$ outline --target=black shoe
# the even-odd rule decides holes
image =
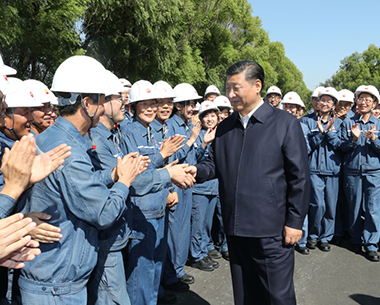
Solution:
[[[211,259],[212,258],[208,256],[204,258],[205,260],[212,264],[213,268],[215,269],[219,267],[219,263],[218,262]]]
[[[313,250],[314,249],[316,248],[317,244],[317,240],[313,240],[309,239],[307,241],[306,247]]]
[[[367,251],[366,254],[367,259],[374,262],[379,262],[380,260],[380,258],[377,252],[375,251]]]
[[[187,292],[189,289],[189,284],[182,282],[184,281],[179,280],[178,281],[169,285],[163,285],[164,290],[168,290],[176,292]]]
[[[325,252],[329,252],[331,249],[330,245],[326,242],[318,242],[318,244],[317,245],[320,250]]]
[[[223,251],[225,252],[221,252],[223,258],[228,261],[230,260],[229,253],[228,251]]]
[[[343,244],[343,236],[334,236],[330,243],[335,245],[340,246]]]
[[[362,252],[362,245],[360,244],[352,244],[352,246],[351,247],[353,252],[357,254],[361,254]]]
[[[222,254],[218,251],[215,249],[212,250],[208,252],[208,256],[209,256],[213,259],[220,259],[222,256]]]
[[[206,271],[212,271],[216,268],[213,267],[213,263],[207,259],[209,257],[206,257],[196,262],[191,263],[191,267],[201,269],[199,270]]]
[[[184,275],[180,277],[179,276],[179,280],[186,284],[193,284],[194,282],[195,281],[193,276],[186,274]]]
[[[177,301],[177,296],[171,293],[168,292],[164,292],[166,293],[162,296],[158,296],[158,303],[156,304],[175,304]]]
[[[297,244],[296,243],[295,250],[301,254],[306,255],[310,254],[309,253],[309,248],[308,248],[305,246],[300,246]]]

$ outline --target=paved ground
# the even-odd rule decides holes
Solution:
[[[348,248],[348,242],[345,242],[342,247],[332,246],[331,252],[323,252],[317,249],[311,251],[310,255],[306,256],[296,253],[295,284],[298,305],[375,305],[380,305],[380,263],[369,262],[363,255],[358,255],[352,252]],[[189,267],[185,267],[187,273],[195,276],[195,283],[190,286],[190,291],[186,293],[177,294],[178,300],[177,304],[186,305],[233,305],[232,288],[228,262],[223,259],[218,260],[220,267],[212,272],[205,272]]]

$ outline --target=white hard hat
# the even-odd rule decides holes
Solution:
[[[193,100],[201,99],[202,97],[198,95],[198,94],[195,88],[191,85],[187,83],[182,83],[175,86],[174,91],[175,96],[176,96],[173,101],[174,103],[186,101]]]
[[[140,80],[136,82],[135,82],[131,88],[129,96],[129,104],[135,103],[141,101],[154,99],[158,99],[159,97],[156,91],[154,86],[148,81],[144,80]]]
[[[29,79],[30,80],[25,80],[24,82],[30,89],[33,95],[35,100],[39,103],[42,104],[46,103],[57,104],[57,98],[48,88],[45,84],[37,80]]]
[[[272,93],[280,95],[281,99],[282,98],[282,94],[280,89],[276,86],[270,86],[272,87],[268,88],[266,95],[266,96],[270,94],[274,94]]]
[[[358,98],[361,93],[367,93],[371,95],[376,97],[378,103],[380,101],[379,92],[376,87],[375,87],[371,85],[361,85],[356,89],[355,94],[356,98]]]
[[[319,93],[325,88],[322,86],[320,86],[315,89],[314,90],[311,96],[311,98],[315,98],[314,97],[318,98]]]
[[[215,85],[211,85],[207,87],[205,92],[204,97],[205,97],[209,94],[213,93],[218,95],[219,97],[220,93],[220,92],[218,88]]]
[[[343,89],[338,92],[338,101],[346,101],[352,103],[354,103],[354,93],[349,90],[345,89]]]
[[[0,73],[0,91],[5,95],[9,94],[16,91],[19,88],[15,85],[12,85],[10,84],[6,75],[1,75]]]
[[[305,108],[305,106],[303,102],[297,92],[292,91],[285,94],[285,95],[281,102],[283,104],[291,104],[298,105],[303,108]]]
[[[5,100],[8,106],[8,108],[27,107],[40,107],[44,105],[35,99],[33,94],[30,89],[28,85],[21,80],[17,78],[13,78],[11,77],[7,79],[11,85],[15,85],[18,89],[16,91],[6,95]]]
[[[93,58],[81,55],[76,55],[67,59],[59,66],[54,75],[51,90],[57,92],[73,93],[73,96],[66,98],[59,98],[59,103],[61,106],[75,104],[77,95],[81,93],[96,94],[105,94],[108,89],[108,87],[105,69],[102,64]]]
[[[330,96],[334,98],[334,102],[337,102],[339,98],[339,95],[336,89],[332,87],[328,87],[321,89],[321,90],[318,94],[318,99],[319,99],[324,95]]]
[[[14,69],[4,64],[1,54],[0,57],[0,75],[13,75],[17,73],[18,72]]]
[[[171,98],[175,98],[174,90],[172,88],[167,82],[163,81],[157,81],[154,85],[155,88],[160,99]]]
[[[213,102],[218,108],[227,108],[232,109],[232,106],[229,100],[226,96],[221,95],[216,98],[215,99]]]
[[[110,71],[109,70],[105,70],[105,74],[107,79],[108,87],[107,91],[105,92],[105,96],[118,95],[120,95],[122,91],[126,90],[125,89],[121,83],[118,77]]]
[[[195,111],[199,112],[201,104],[198,102],[197,102],[195,107],[193,111]]]
[[[121,83],[124,87],[126,87],[130,88],[132,85],[128,80],[124,78],[121,78],[119,79]]]
[[[199,118],[201,118],[205,115],[207,111],[212,110],[216,111],[219,115],[219,111],[220,112],[218,108],[213,102],[207,100],[203,102],[202,102],[200,106],[199,112],[198,114]]]

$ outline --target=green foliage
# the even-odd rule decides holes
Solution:
[[[61,62],[65,59],[75,54],[83,54],[77,29],[77,23],[87,4],[87,0],[57,0],[33,1],[12,0],[8,1],[2,1],[0,5],[0,18],[2,21],[2,27],[0,27],[0,51],[5,62],[16,69],[18,72],[17,76],[24,79],[31,78],[50,83],[53,73]]]
[[[368,49],[361,53],[356,52],[345,58],[341,62],[341,64],[337,72],[322,85],[327,86],[331,86],[339,90],[344,89],[348,89],[354,92],[359,85],[372,85],[378,88],[380,87],[380,50],[375,45],[371,44]]]
[[[225,72],[228,67],[235,62],[246,59],[256,61],[264,67],[266,78],[263,95],[269,86],[278,85],[284,93],[292,90],[296,91],[304,98],[310,95],[302,79],[302,74],[285,55],[284,46],[279,42],[271,42],[267,33],[262,27],[260,18],[252,16],[252,8],[247,0],[36,0],[29,1],[12,0],[0,2],[0,17],[4,23],[0,30],[0,50],[6,63],[18,70],[18,78],[35,78],[49,83],[56,68],[65,59],[75,54],[86,54],[94,57],[103,63],[105,67],[120,77],[127,77],[132,83],[142,78],[151,81],[166,80],[173,86],[182,82],[192,83],[202,95],[208,85],[214,84],[224,93]]]

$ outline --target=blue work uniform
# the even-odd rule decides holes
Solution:
[[[125,134],[127,132],[129,124],[131,124],[133,119],[127,110],[126,112],[125,110],[124,115],[124,119],[123,121],[119,123],[119,127],[122,134]]]
[[[48,151],[63,143],[71,146],[71,154],[58,169],[46,178],[33,186],[23,212],[36,211],[44,212],[52,216],[49,223],[60,228],[63,236],[60,241],[50,244],[40,244],[41,254],[23,268],[19,282],[22,299],[25,304],[51,304],[55,303],[74,304],[87,304],[87,291],[86,286],[92,271],[96,265],[98,256],[98,231],[104,230],[111,227],[125,212],[129,189],[122,183],[112,181],[111,169],[96,172],[87,153],[86,140],[74,125],[64,117],[59,117],[54,125],[50,127],[36,138],[37,146],[43,151]],[[109,189],[109,185],[114,185]]]
[[[193,191],[193,201],[191,219],[191,234],[190,253],[192,260],[196,262],[208,256],[208,252],[214,248],[213,244],[209,246],[211,240],[212,243],[211,234],[212,222],[218,197],[218,179],[213,179],[205,182],[194,184]],[[202,147],[202,141],[207,130],[202,129],[196,141],[197,147]],[[205,153],[197,158],[197,162],[200,162],[208,156],[208,149],[209,145],[207,145]]]
[[[88,285],[88,304],[130,304],[129,298],[127,293],[123,259],[121,250],[126,246],[132,232],[133,218],[132,204],[128,198],[126,203],[128,208],[121,217],[111,228],[99,232],[99,253],[97,266],[94,270]],[[110,131],[103,123],[99,122],[98,127],[91,129],[91,134],[93,142],[88,139],[88,152],[96,170],[102,170],[113,168],[117,165],[117,157],[123,158],[127,153],[125,144],[119,139],[119,135],[116,129]],[[145,172],[136,177],[130,187],[130,195],[135,194],[141,196],[151,192],[155,192],[161,189],[167,185],[171,186],[171,181],[167,170],[158,171],[154,170]],[[96,147],[92,148],[93,143]]]
[[[334,236],[336,209],[339,186],[339,179],[341,163],[341,156],[339,149],[341,142],[339,136],[339,130],[342,120],[335,119],[330,131],[326,133],[326,126],[330,118],[325,122],[321,121],[325,132],[321,134],[318,129],[317,122],[319,117],[316,116],[303,121],[307,126],[310,131],[308,137],[308,139],[311,151],[309,155],[309,162],[311,182],[311,189],[309,213],[308,217],[309,223],[309,239],[318,241],[322,243],[328,243]]]
[[[167,246],[165,236],[165,217],[166,200],[169,193],[168,189],[171,185],[170,183],[168,187],[157,192],[152,192],[143,196],[130,196],[133,206],[133,229],[128,251],[127,282],[127,290],[132,304],[157,304],[159,286],[161,278],[162,267],[165,259]],[[159,149],[160,136],[155,136],[154,128],[146,127],[136,119],[134,118],[127,131],[124,135],[124,139],[128,152],[139,152],[140,155],[149,156],[151,162],[148,166],[148,170],[160,168],[164,165],[164,161]]]
[[[306,247],[307,240],[308,234],[308,214],[306,214],[304,222],[302,228],[302,236],[300,240],[296,243],[301,247]],[[305,138],[307,149],[308,154],[310,154],[311,150],[308,139],[308,136],[310,131],[307,125],[303,123],[300,120],[301,127]]]
[[[349,231],[352,243],[356,245],[364,244],[365,251],[377,251],[380,235],[380,211],[379,207],[380,195],[380,142],[378,132],[380,128],[380,120],[371,115],[367,123],[362,120],[360,114],[353,117],[346,119],[341,126],[342,149],[346,154],[344,163],[345,183],[345,192],[349,207]],[[359,124],[360,136],[356,142],[352,141],[352,136],[351,127],[355,124]],[[374,142],[363,136],[363,132],[370,129],[374,126],[376,138]]]
[[[171,273],[172,268],[169,265],[165,270],[164,281],[167,286],[178,281],[178,278],[185,275],[184,267],[187,261],[190,244],[192,197],[192,189],[190,188],[183,190],[176,186],[175,185],[174,190],[178,195],[178,204],[173,207],[169,210],[168,248],[168,253],[169,259],[166,265],[171,264],[175,271],[175,274]],[[186,143],[189,139],[191,134],[192,124],[185,122],[178,115],[174,115],[166,122],[169,128],[168,135],[171,136],[180,135],[185,136],[185,145],[169,158],[169,163],[177,159],[178,159],[180,164],[185,163],[191,165],[196,165],[196,156],[197,150],[194,144],[190,148]]]

